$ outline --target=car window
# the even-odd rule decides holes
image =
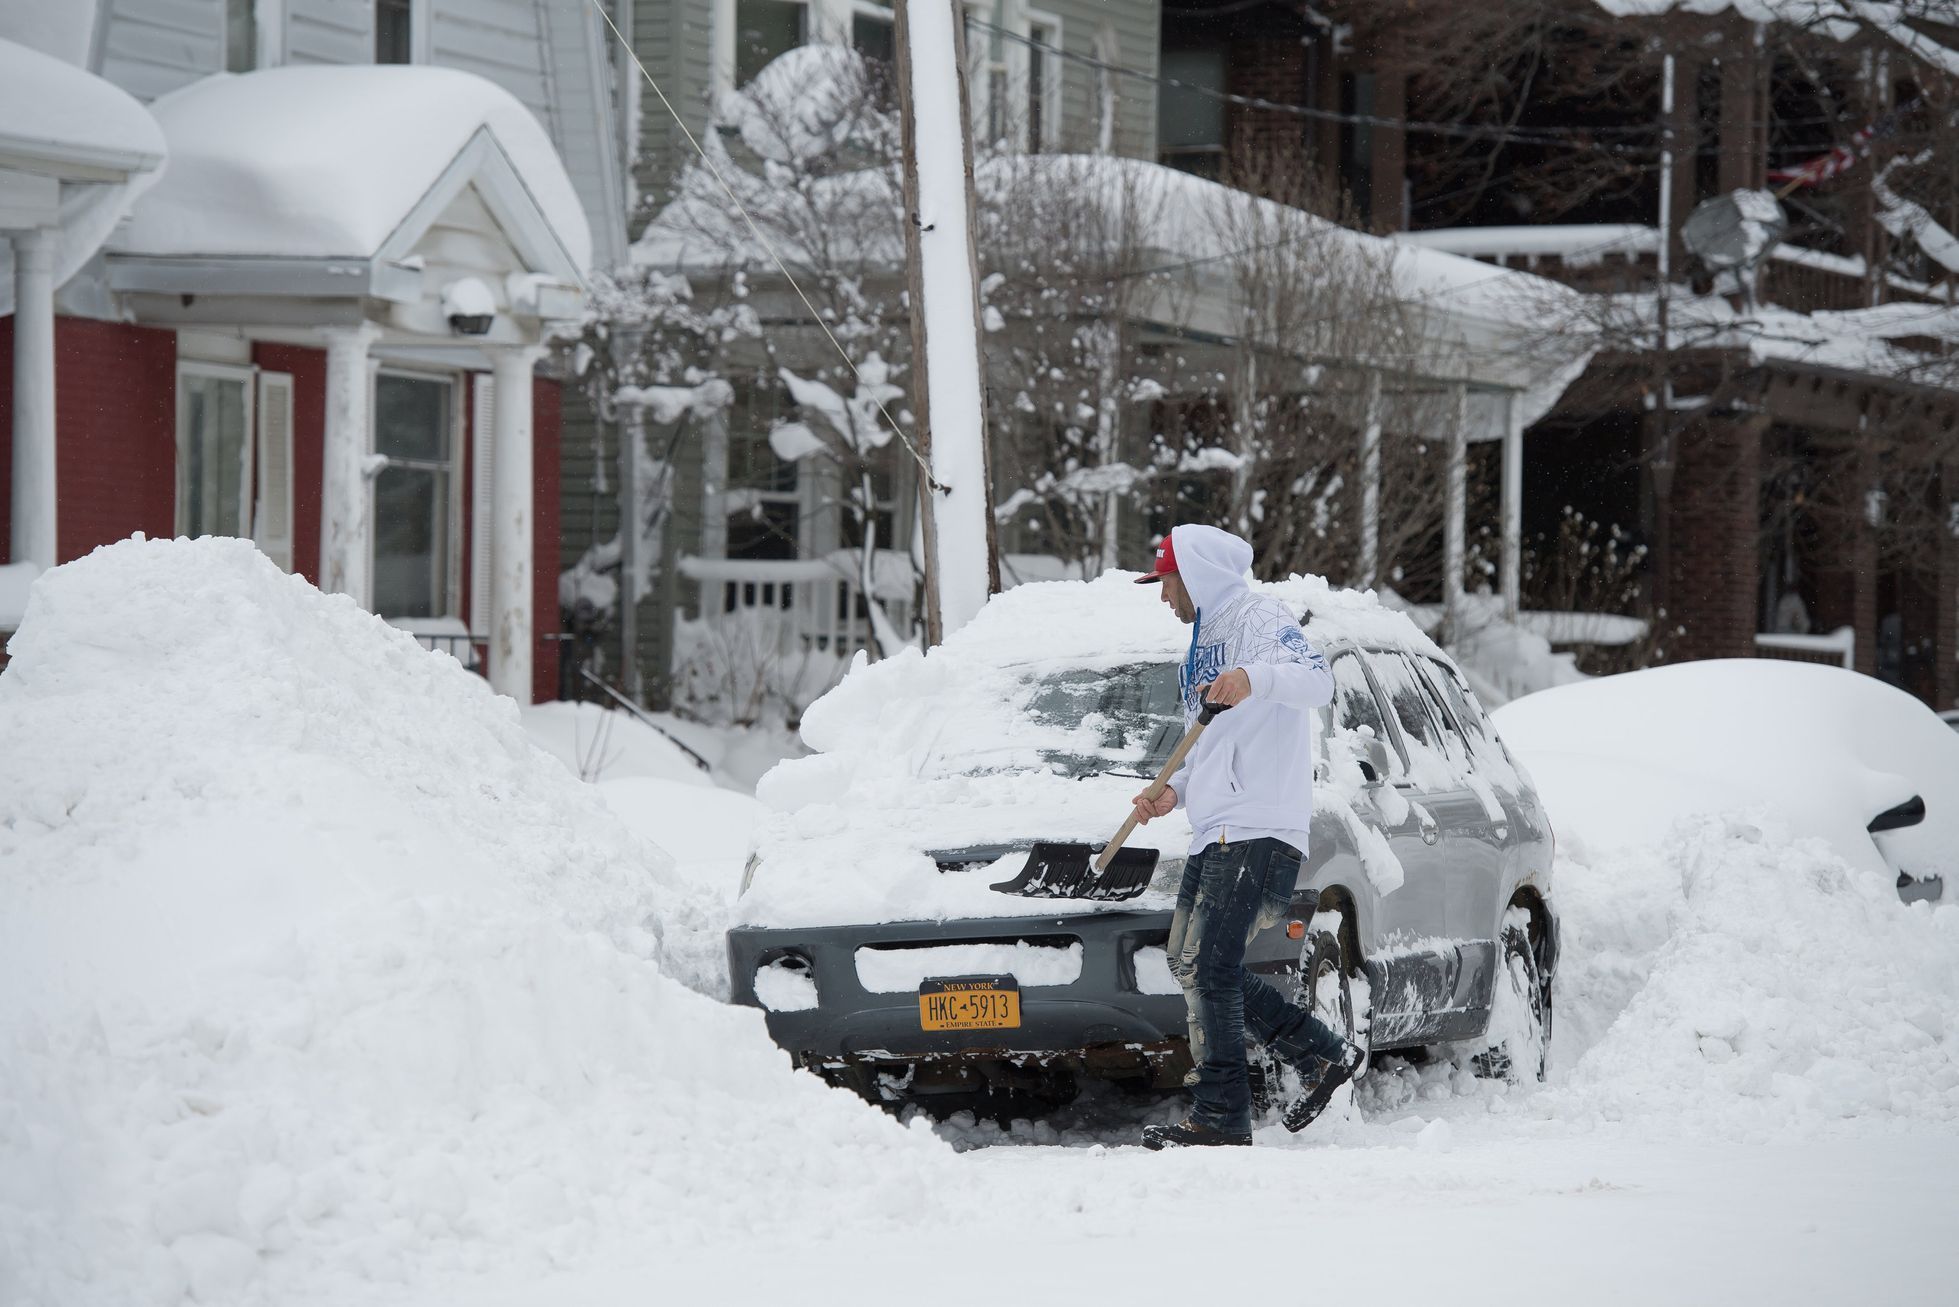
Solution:
[[[1473,692],[1455,669],[1435,659],[1424,659],[1424,667],[1429,681],[1439,692],[1466,736],[1470,752],[1477,768],[1502,784],[1516,774],[1514,764],[1496,731]]]
[[[1026,711],[1035,722],[1073,733],[1074,741],[1068,749],[1042,750],[1043,760],[1068,776],[1086,776],[1114,772],[1153,776],[1181,739],[1184,728],[1177,684],[1177,665],[1165,663],[1107,669],[1049,668],[1032,677]]]
[[[1445,731],[1432,692],[1424,688],[1420,677],[1403,655],[1394,651],[1371,651],[1368,661],[1402,731],[1408,754],[1408,776],[1417,784],[1427,788],[1446,789],[1459,785],[1461,761],[1452,759]]]
[[[1500,749],[1487,718],[1473,694],[1450,667],[1432,658],[1424,658],[1420,664],[1429,684],[1441,698],[1453,718],[1460,726],[1467,740],[1471,754],[1481,763],[1492,753],[1500,753]]]
[[[1453,765],[1465,772],[1472,768],[1471,750],[1454,714],[1445,706],[1442,696],[1434,684],[1433,665],[1429,659],[1403,654],[1401,658],[1408,668],[1422,691],[1437,731],[1437,743]]]
[[[1365,757],[1364,739],[1377,739],[1388,745],[1390,766],[1397,775],[1402,769],[1383,716],[1381,706],[1366,675],[1359,654],[1343,651],[1329,662],[1335,685],[1332,719],[1334,740],[1356,761]],[[1330,742],[1329,755],[1334,745]]]

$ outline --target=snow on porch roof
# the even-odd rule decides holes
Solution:
[[[480,131],[488,130],[579,273],[590,267],[591,241],[587,220],[568,176],[542,125],[509,93],[485,79],[451,68],[393,65],[288,67],[209,77],[157,101],[151,108],[169,140],[170,171],[139,204],[115,249],[136,256],[264,256],[294,258],[373,258]]]
[[[115,180],[157,168],[166,156],[164,132],[133,97],[105,80],[44,53],[0,39],[0,167],[90,181],[108,180],[102,174],[116,174]]]
[[[1616,17],[1648,17],[1674,12],[1715,15],[1731,11],[1746,22],[1777,23],[1817,28],[1837,39],[1847,39],[1866,26],[1879,31],[1921,59],[1952,74],[1959,75],[1959,52],[1914,26],[1904,5],[1866,0],[1594,0],[1603,9]]]

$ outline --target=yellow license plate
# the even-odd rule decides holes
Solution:
[[[1011,977],[928,979],[920,983],[919,1008],[922,1029],[929,1031],[1018,1028],[1021,1024],[1020,997],[1016,981]]]

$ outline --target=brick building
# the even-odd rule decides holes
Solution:
[[[1628,19],[1591,0],[1442,14],[1437,6],[1323,3],[1308,7],[1195,0],[1164,11],[1162,67],[1198,91],[1164,92],[1160,157],[1207,173],[1273,149],[1308,160],[1359,222],[1402,240],[1556,277],[1595,296],[1596,314],[1558,329],[1598,334],[1591,369],[1525,437],[1524,534],[1550,541],[1567,506],[1624,529],[1649,549],[1638,601],[1666,658],[1774,656],[1845,662],[1945,708],[1959,696],[1959,557],[1951,507],[1959,502],[1959,387],[1955,387],[1955,169],[1946,122],[1956,101],[1950,67],[1959,27],[1888,13],[1825,26],[1827,6],[1789,6],[1789,21],[1758,23],[1726,6],[1682,6]],[[1719,196],[1775,188],[1789,222],[1751,271],[1722,273],[1698,259],[1682,233],[1698,207]],[[1654,320],[1663,297],[1673,313],[1664,339]],[[1662,229],[1667,232],[1665,295],[1659,297]]]

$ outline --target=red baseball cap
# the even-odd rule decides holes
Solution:
[[[1153,571],[1137,579],[1136,584],[1148,584],[1160,582],[1164,576],[1177,573],[1178,569],[1174,554],[1172,535],[1166,533],[1156,550]]]

